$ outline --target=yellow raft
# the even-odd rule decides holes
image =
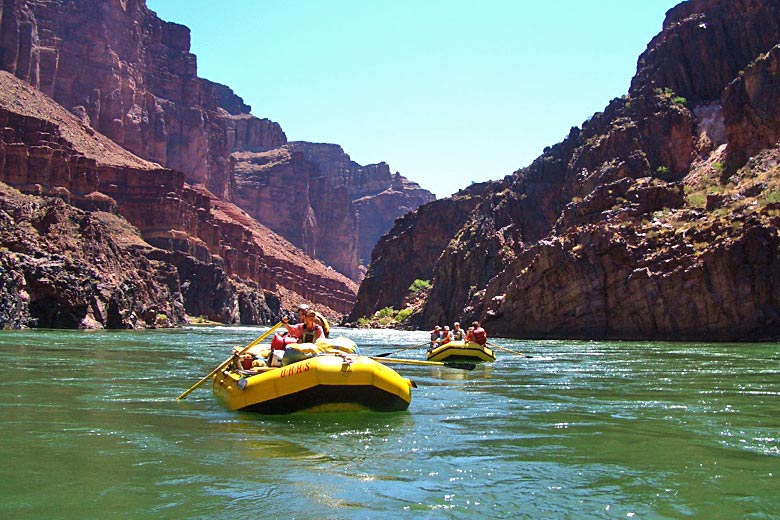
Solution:
[[[447,343],[439,346],[427,353],[427,360],[432,361],[458,360],[459,361],[483,361],[490,362],[495,361],[496,357],[492,349],[473,342],[455,341],[451,341]]]
[[[213,392],[229,409],[271,414],[285,414],[303,410],[322,411],[370,410],[384,412],[405,410],[410,406],[412,381],[402,377],[392,369],[365,356],[345,352],[344,339],[339,337],[334,344],[314,344],[289,345],[288,349],[293,347],[320,354],[277,368],[266,367],[256,368],[256,375],[232,366],[214,376],[213,383]]]

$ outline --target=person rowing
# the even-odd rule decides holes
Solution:
[[[324,337],[329,338],[330,329],[330,325],[327,319],[320,313],[316,311],[312,310],[315,314],[315,322],[323,329]],[[297,311],[298,313],[298,320],[300,323],[304,322],[305,316],[310,309],[307,304],[300,304]]]
[[[316,311],[309,309],[305,312],[303,322],[295,325],[289,325],[289,317],[282,318],[282,322],[290,335],[298,339],[298,343],[315,343],[319,337],[324,336],[323,328],[315,322],[316,318]]]

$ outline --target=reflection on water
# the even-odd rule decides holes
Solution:
[[[284,416],[264,416],[226,411],[204,385],[182,402],[174,399],[226,358],[234,345],[245,345],[268,329],[259,327],[193,327],[166,331],[107,332],[49,331],[10,331],[0,333],[0,386],[2,393],[0,512],[4,518],[221,518],[225,517],[366,518],[401,516],[412,518],[579,518],[583,517],[664,518],[774,518],[779,507],[777,462],[780,455],[780,425],[776,413],[780,391],[780,347],[776,344],[727,345],[495,340],[521,356],[497,349],[498,361],[469,370],[409,365],[393,367],[419,384],[407,413],[301,413]],[[366,355],[405,350],[396,356],[424,360],[427,332],[335,329],[334,335],[352,336]]]

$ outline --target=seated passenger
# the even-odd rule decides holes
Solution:
[[[325,338],[329,338],[330,329],[330,325],[326,317],[314,310],[315,314],[315,322],[322,327]],[[300,304],[298,307],[298,319],[299,323],[303,323],[305,318],[306,313],[309,311],[309,306],[306,304]]]
[[[444,326],[441,337],[441,345],[447,344],[448,343],[453,340],[453,336],[449,326]]]
[[[455,322],[453,326],[452,335],[454,341],[463,341],[465,338],[465,331],[460,327],[460,323],[459,322]]]
[[[299,343],[315,343],[319,337],[324,336],[324,332],[321,326],[315,323],[316,313],[314,310],[308,310],[305,314],[303,322],[295,325],[289,325],[289,318],[287,317],[282,318],[282,322],[291,336],[297,338]]]
[[[429,352],[438,347],[441,342],[442,336],[441,327],[437,324],[430,334],[430,344],[428,350]]]
[[[485,346],[487,342],[487,336],[486,332],[480,325],[478,321],[474,321],[472,324],[474,329],[471,336],[471,341],[472,341],[483,346]]]

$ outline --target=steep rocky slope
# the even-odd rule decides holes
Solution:
[[[289,307],[300,301],[316,302],[326,314],[337,315],[350,309],[356,289],[354,282],[306,256],[302,251],[258,223],[238,207],[211,194],[204,187],[185,184],[184,174],[138,158],[98,132],[33,87],[6,72],[0,72],[0,183],[3,195],[0,216],[0,258],[7,280],[2,289],[2,325],[138,327],[181,323],[185,313],[228,323],[256,323],[278,317],[282,306]]]
[[[433,267],[452,237],[464,224],[484,193],[487,185],[477,184],[450,197],[426,204],[396,221],[391,231],[382,237],[373,252],[369,269],[360,287],[357,302],[346,320],[352,323],[385,307],[401,308],[399,304],[409,295],[409,288],[415,280],[430,280],[433,275]]]
[[[690,0],[669,11],[662,31],[638,60],[638,70],[627,95],[614,101],[525,168],[493,185],[429,267],[433,284],[427,299],[411,320],[422,327],[457,320],[481,319],[492,334],[511,337],[700,340],[763,340],[780,338],[780,153],[778,145],[780,79],[780,4],[767,0]],[[404,259],[378,248],[370,272],[395,273],[419,254],[413,247]],[[361,288],[357,301],[375,302],[379,283]]]
[[[190,51],[190,30],[182,25],[161,21],[143,0],[0,0],[0,67],[35,86],[81,118],[84,123],[140,157],[184,173],[188,184],[201,184],[219,199],[236,203],[304,251],[356,281],[364,274],[361,267],[379,236],[389,229],[394,219],[434,197],[413,183],[396,183],[388,174],[373,175],[372,189],[357,195],[361,188],[352,184],[355,170],[363,170],[358,176],[372,177],[371,171],[384,169],[386,165],[357,166],[337,145],[332,153],[307,153],[305,142],[286,148],[287,137],[278,123],[252,116],[248,105],[228,87],[197,77],[197,59]],[[271,165],[265,160],[269,151],[274,156],[289,155],[284,163]],[[388,191],[393,193],[392,204],[386,203]],[[367,206],[380,211],[360,211]],[[273,209],[265,205],[273,200]]]
[[[393,174],[386,163],[364,166],[354,163],[339,145],[293,142],[267,151],[231,153],[231,168],[236,184],[235,202],[255,218],[286,238],[312,256],[321,259],[337,270],[355,280],[361,280],[371,251],[380,237],[389,230],[396,218],[434,199],[433,195],[397,173]]]

